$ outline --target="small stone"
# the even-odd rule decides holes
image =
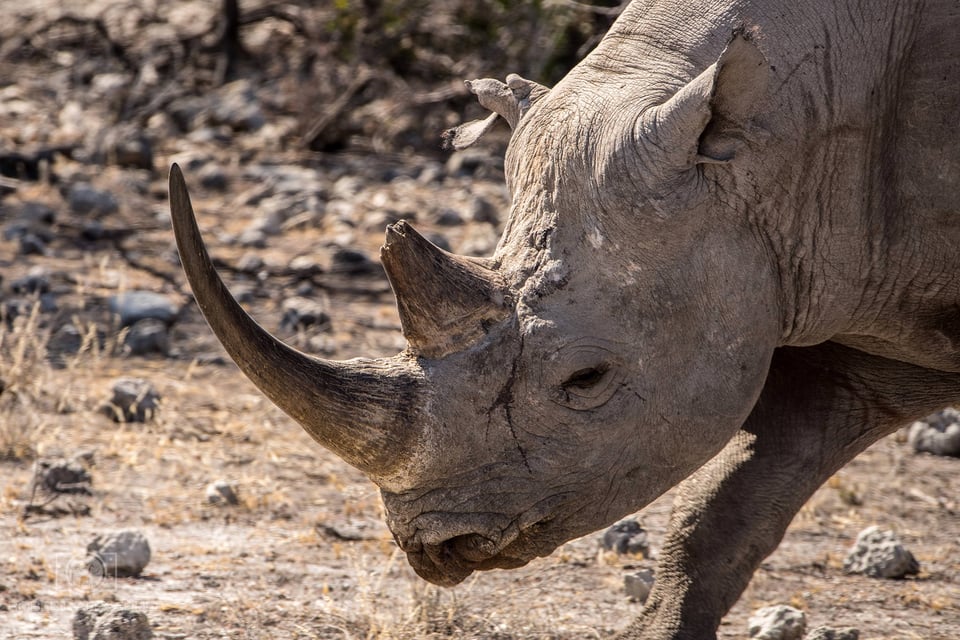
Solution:
[[[307,255],[301,255],[291,259],[288,265],[288,269],[295,274],[299,278],[306,278],[316,274],[322,273],[322,268],[317,262],[313,256]]]
[[[119,378],[113,385],[113,395],[110,401],[103,406],[101,411],[117,422],[133,422],[142,423],[152,418],[159,406],[160,396],[149,382],[139,378]]]
[[[433,183],[438,182],[443,178],[445,170],[443,165],[435,162],[429,162],[422,167],[416,178],[417,182],[424,185],[429,185]]]
[[[244,79],[229,83],[220,88],[213,97],[210,117],[213,123],[226,125],[235,131],[255,131],[263,126],[266,120],[250,81]]]
[[[79,494],[89,495],[92,479],[86,468],[76,460],[70,461],[62,459],[46,460],[38,460],[34,469],[34,481],[37,486],[50,493]]]
[[[499,224],[499,213],[494,205],[484,198],[480,197],[475,197],[471,202],[468,213],[468,217],[471,221],[479,223],[488,223],[494,225]]]
[[[452,249],[449,241],[446,236],[438,233],[427,233],[423,236],[433,244],[442,250],[450,252]]]
[[[12,292],[20,294],[29,294],[36,293],[43,294],[49,292],[51,287],[49,278],[45,270],[41,268],[35,267],[29,271],[27,275],[16,279],[10,282],[10,287]]]
[[[439,212],[436,218],[436,224],[440,226],[458,226],[463,224],[463,218],[460,213],[455,210],[447,208]]]
[[[208,485],[205,492],[208,503],[215,505],[226,506],[226,505],[235,506],[239,504],[239,500],[236,492],[233,486],[227,482],[222,480],[218,480]]]
[[[88,221],[83,221],[80,234],[82,239],[91,242],[96,242],[104,239],[107,235],[106,229],[103,224],[103,223],[98,220],[86,220]]]
[[[74,640],[152,640],[153,634],[147,616],[141,612],[132,610],[122,606],[100,602],[78,609],[73,619],[72,628]]]
[[[447,175],[453,177],[471,177],[482,178],[490,176],[492,168],[502,167],[502,162],[487,152],[475,150],[463,150],[452,154],[447,161],[445,168]]]
[[[46,244],[43,239],[33,233],[27,233],[20,237],[18,251],[22,255],[44,255],[46,248]]]
[[[255,253],[250,252],[242,255],[235,265],[235,269],[241,273],[252,274],[256,274],[264,268],[265,264],[262,258]]]
[[[883,530],[877,526],[872,526],[860,532],[855,543],[844,560],[843,568],[846,573],[856,573],[878,578],[901,578],[919,573],[919,563],[914,557],[902,544],[894,532],[889,530]]]
[[[102,154],[110,164],[125,167],[152,170],[154,165],[153,146],[148,136],[138,127],[121,126],[110,130],[105,136],[102,147]]]
[[[632,518],[623,520],[613,525],[604,533],[601,543],[604,549],[620,554],[639,554],[649,558],[650,549],[647,532],[642,528],[637,520]]]
[[[624,575],[624,588],[627,595],[631,601],[642,603],[646,601],[652,589],[654,582],[654,576],[652,571],[647,569]]]
[[[241,232],[237,240],[237,244],[244,247],[261,249],[267,247],[267,234],[261,228],[255,227],[250,227]]]
[[[909,427],[908,440],[914,451],[931,453],[935,455],[960,457],[960,412],[953,408],[947,408],[920,421],[915,422]]]
[[[380,268],[363,253],[356,250],[345,248],[337,248],[331,256],[331,262],[330,271],[334,273],[353,275],[364,275],[374,273]]]
[[[124,339],[124,349],[128,355],[144,355],[154,353],[168,354],[169,350],[169,337],[167,324],[155,318],[146,318],[136,322],[131,326]]]
[[[208,163],[201,168],[197,173],[197,178],[201,186],[207,189],[218,191],[222,191],[227,188],[229,181],[227,174],[222,167],[212,163]]]
[[[91,575],[101,577],[105,576],[116,577],[135,577],[140,575],[151,559],[151,552],[149,544],[145,536],[137,530],[123,530],[114,533],[97,535],[87,546],[88,557],[87,566]]]
[[[492,255],[496,248],[499,238],[493,227],[488,224],[478,224],[469,228],[458,249],[459,254],[479,257]]]
[[[352,175],[344,175],[335,181],[332,187],[332,198],[346,201],[350,201],[363,189],[364,183],[362,179]]]
[[[280,326],[291,331],[316,325],[329,327],[330,317],[320,303],[314,300],[298,296],[286,298],[283,303],[284,314]]]
[[[56,216],[56,212],[50,207],[42,202],[32,201],[22,202],[18,214],[21,219],[32,224],[49,226],[55,222]]]
[[[66,194],[68,205],[73,213],[79,215],[91,215],[100,216],[115,213],[119,208],[117,200],[110,192],[97,189],[88,183],[80,182],[71,186]]]
[[[167,296],[148,291],[136,290],[112,296],[109,300],[109,309],[119,316],[121,326],[126,327],[145,319],[155,319],[167,325],[173,324],[180,310]]]
[[[803,640],[859,640],[859,631],[854,628],[848,628],[836,629],[824,626],[813,629],[805,636]]]
[[[776,605],[759,609],[749,619],[749,637],[759,640],[801,640],[806,627],[806,616],[802,611],[785,605]]]

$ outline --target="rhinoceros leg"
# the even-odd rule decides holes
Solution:
[[[659,562],[655,587],[639,619],[622,635],[623,640],[712,640],[722,618],[739,597],[762,560],[776,548],[795,513],[826,479],[874,441],[914,418],[933,411],[960,398],[960,376],[937,372],[869,355],[830,342],[816,347],[778,349],[766,385],[750,418],[722,452],[681,485]]]

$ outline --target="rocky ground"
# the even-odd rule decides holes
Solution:
[[[392,354],[404,347],[393,300],[377,258],[385,224],[405,218],[441,246],[477,256],[493,252],[508,206],[502,175],[503,132],[474,152],[439,153],[439,131],[479,112],[470,109],[459,83],[411,79],[399,90],[396,75],[337,59],[333,38],[310,50],[305,36],[331,16],[297,3],[244,6],[243,54],[231,53],[229,31],[210,2],[122,3],[103,1],[0,4],[0,549],[0,638],[68,638],[77,609],[103,600],[143,612],[157,638],[607,638],[639,612],[623,591],[624,575],[655,566],[649,557],[604,552],[600,532],[575,541],[523,569],[477,575],[451,591],[426,585],[411,572],[384,525],[376,487],[314,443],[255,390],[226,358],[195,307],[177,260],[166,204],[166,171],[174,160],[183,166],[211,252],[230,288],[264,326],[303,350],[335,358]],[[857,627],[862,639],[952,639],[960,635],[960,460],[912,452],[905,433],[882,441],[831,479],[798,515],[780,549],[766,561],[720,631],[723,638],[746,638],[748,615],[765,604],[789,604],[806,612],[809,626]],[[919,574],[901,581],[844,574],[843,558],[860,531],[871,524],[894,529],[919,562]],[[93,576],[87,568],[87,546],[96,536],[126,529],[140,530],[151,545],[150,563],[135,577]],[[119,378],[137,378],[152,386],[155,401],[138,422],[116,422],[108,404]],[[669,494],[639,514],[655,556],[669,510]],[[74,460],[75,475],[37,486],[38,473],[62,458]],[[468,68],[440,55],[431,63],[463,77],[504,72]],[[296,70],[324,55],[330,69],[304,83]],[[235,501],[209,486],[217,481],[234,489]]]

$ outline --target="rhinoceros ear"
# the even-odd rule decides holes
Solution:
[[[483,79],[466,81],[467,88],[478,97],[480,104],[493,112],[486,119],[472,121],[443,132],[443,148],[459,150],[471,146],[494,125],[498,116],[503,117],[514,130],[520,120],[534,103],[549,92],[547,87],[523,78],[516,74],[509,74],[506,79],[506,84],[494,79]]]
[[[750,121],[765,97],[770,71],[766,59],[746,31],[738,29],[717,61],[662,105],[648,111],[640,121],[638,135],[651,141],[671,156],[670,164],[675,168],[688,168],[697,163],[724,163],[732,160],[741,146],[759,130],[752,126]]]

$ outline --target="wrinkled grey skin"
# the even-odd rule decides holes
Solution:
[[[404,356],[421,384],[412,453],[388,473],[370,473],[382,488],[389,526],[418,574],[437,584],[454,585],[476,569],[516,567],[639,509],[677,483],[682,483],[650,599],[625,639],[709,639],[764,557],[775,549],[794,514],[821,483],[867,446],[904,423],[960,399],[960,202],[960,38],[960,10],[955,0],[852,2],[637,0],[628,8],[596,50],[521,116],[507,152],[506,171],[513,204],[505,235],[488,265],[507,288],[508,314],[457,350],[428,358],[414,348]],[[400,298],[413,296],[395,275],[391,279]]]

